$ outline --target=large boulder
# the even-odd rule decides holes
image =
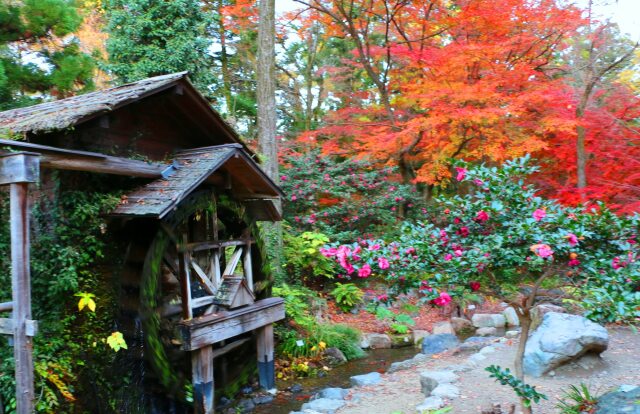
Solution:
[[[361,340],[360,347],[364,349],[369,349],[367,348],[376,349],[387,349],[392,347],[392,341],[390,337],[386,334],[372,333],[364,333]]]
[[[352,386],[362,386],[375,385],[381,382],[382,380],[381,374],[377,372],[371,372],[371,373],[360,375],[350,377],[350,382]]]
[[[345,401],[333,399],[324,398],[320,398],[311,401],[302,405],[301,409],[304,411],[307,410],[312,410],[320,413],[331,414],[335,412],[338,409],[345,405]]]
[[[422,344],[422,353],[427,355],[431,355],[440,353],[453,348],[457,346],[459,342],[458,338],[454,335],[450,334],[437,334],[424,337]]]
[[[608,348],[608,334],[605,328],[581,316],[551,312],[544,315],[541,325],[529,337],[525,351],[523,363],[525,374],[537,377],[565,363],[576,359],[588,352],[600,353]]]
[[[535,306],[532,308],[530,313],[532,322],[530,327],[531,331],[535,330],[540,325],[545,314],[552,312],[559,313],[567,313],[565,309],[560,306],[555,305],[547,303],[543,303]]]
[[[520,324],[518,316],[516,310],[512,307],[507,307],[503,312],[503,314],[506,320],[507,325],[510,326],[520,326]]]
[[[475,327],[480,328],[489,327],[504,328],[506,323],[506,317],[502,314],[474,314],[472,318],[472,322]]]
[[[453,326],[451,322],[447,321],[441,321],[443,322],[438,322],[433,325],[433,334],[454,334],[456,333]]]
[[[596,414],[640,414],[640,404],[637,402],[640,401],[640,387],[621,386],[617,391],[607,393],[599,398],[595,413]]]
[[[464,334],[469,333],[474,331],[474,327],[472,322],[466,318],[456,317],[451,317],[451,324],[456,334]]]
[[[424,371],[420,373],[421,388],[426,397],[431,396],[433,390],[439,386],[445,384],[450,384],[458,380],[458,375],[451,371],[445,370],[440,371],[432,370]]]
[[[341,350],[335,347],[330,347],[325,350],[322,357],[324,363],[328,365],[334,366],[342,364],[347,362],[347,358]]]

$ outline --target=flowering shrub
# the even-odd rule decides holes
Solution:
[[[281,179],[281,185],[287,197],[284,207],[285,219],[298,231],[314,231],[326,234],[330,239],[343,242],[357,239],[367,234],[372,235],[379,234],[389,226],[396,223],[400,214],[408,217],[423,211],[419,206],[421,198],[412,185],[401,184],[398,174],[392,167],[376,168],[368,160],[341,160],[335,157],[322,156],[318,150],[310,150],[302,154],[290,150],[284,158]]]
[[[468,185],[466,194],[436,200],[428,221],[404,224],[397,240],[365,240],[350,244],[324,247],[320,253],[335,260],[343,270],[343,277],[356,278],[377,274],[386,278],[397,292],[416,287],[423,295],[423,300],[442,307],[450,302],[454,291],[478,291],[504,300],[514,308],[522,326],[522,339],[516,356],[515,367],[517,379],[523,380],[522,359],[531,322],[530,313],[541,290],[546,287],[563,287],[561,296],[580,295],[590,301],[594,297],[587,316],[612,320],[611,311],[617,311],[618,319],[640,321],[640,307],[637,236],[639,216],[617,216],[600,203],[588,211],[564,207],[554,201],[538,197],[533,186],[525,184],[524,177],[536,171],[526,157],[505,163],[501,168],[461,164],[456,168],[458,180]],[[526,398],[521,397],[524,413],[531,412]],[[605,313],[596,311],[601,304],[609,308]],[[554,295],[553,290],[544,295]]]

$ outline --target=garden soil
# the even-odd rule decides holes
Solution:
[[[534,414],[548,414],[560,412],[555,408],[559,399],[570,385],[587,384],[592,392],[599,395],[624,384],[640,385],[640,359],[637,354],[640,347],[640,334],[632,330],[621,327],[609,327],[610,341],[608,350],[603,353],[601,359],[586,357],[578,364],[572,363],[556,369],[553,376],[547,375],[541,378],[527,378],[526,382],[536,386],[539,391],[547,395],[548,399],[534,407]],[[429,369],[445,369],[451,365],[464,363],[469,354],[459,354],[443,353],[410,369],[383,375],[383,382],[375,386],[352,388],[346,405],[335,414],[412,414],[416,412],[415,407],[425,399],[420,388],[420,372]],[[454,408],[450,413],[469,413],[478,414],[483,408],[499,402],[504,408],[517,401],[512,390],[495,382],[483,368],[493,364],[513,370],[513,361],[517,345],[517,340],[508,341],[506,348],[491,354],[473,370],[459,373],[460,397],[448,404]]]

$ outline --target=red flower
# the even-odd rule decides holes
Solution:
[[[471,281],[473,282],[470,282],[470,287],[473,292],[474,290],[474,292],[479,290],[481,286],[479,282],[475,281]]]
[[[573,267],[579,266],[580,265],[580,261],[579,260],[574,258],[575,259],[570,259],[568,263],[568,266]]]
[[[439,297],[433,300],[433,303],[438,306],[444,306],[451,302],[452,299],[449,294],[445,292],[441,292]]]
[[[565,236],[568,240],[568,241],[571,246],[575,246],[579,241],[578,237],[574,234],[572,233],[570,233],[566,236]]]
[[[460,167],[456,167],[457,176],[456,177],[457,181],[461,181],[465,178],[467,171],[467,169]]]
[[[468,227],[464,226],[460,228],[457,233],[463,237],[467,237],[469,235],[469,231]]]
[[[489,214],[482,210],[477,213],[476,218],[477,221],[484,222],[488,220],[489,218]]]

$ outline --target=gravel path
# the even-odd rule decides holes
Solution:
[[[623,384],[633,384],[640,385],[640,359],[637,355],[640,348],[640,334],[625,328],[614,327],[609,329],[610,339],[609,349],[602,354],[602,360],[586,357],[578,364],[570,364],[555,370],[555,375],[536,379],[528,377],[527,382],[536,386],[539,391],[546,394],[549,399],[538,405],[534,412],[547,414],[556,413],[555,405],[565,389],[572,384],[578,385],[582,382],[588,385],[597,395]],[[416,412],[415,407],[423,401],[425,397],[420,390],[420,372],[429,369],[445,369],[451,365],[463,363],[470,354],[453,355],[449,353],[445,353],[405,370],[383,375],[383,381],[380,385],[352,389],[348,398],[348,404],[336,412],[336,414],[390,414],[395,413],[412,414]],[[449,413],[479,413],[480,408],[495,403],[500,403],[504,406],[517,401],[510,388],[501,386],[488,377],[484,367],[494,364],[512,369],[512,363],[517,345],[517,340],[510,340],[503,349],[487,355],[487,359],[481,362],[478,367],[470,371],[459,373],[460,398],[449,403],[454,409]]]

